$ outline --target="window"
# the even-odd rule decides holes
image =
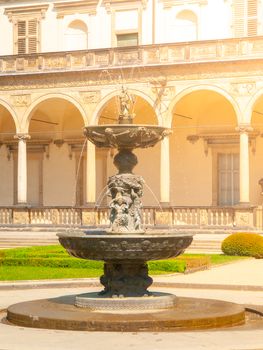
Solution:
[[[40,52],[40,22],[45,18],[45,14],[49,6],[48,4],[38,4],[36,5],[26,5],[15,7],[14,6],[5,8],[5,14],[13,25],[14,52],[14,54],[29,54],[33,53]]]
[[[118,34],[116,35],[117,43],[117,47],[133,46],[137,46],[138,44],[138,33],[127,33],[125,34]]]
[[[239,202],[239,154],[235,153],[219,153],[218,156],[218,204],[222,206],[234,205]]]
[[[191,11],[185,10],[178,13],[175,20],[169,28],[170,36],[171,43],[172,42],[193,41],[197,40],[198,35],[197,34],[197,16]]]
[[[72,21],[69,25],[65,34],[66,48],[66,50],[83,50],[88,48],[88,29],[85,23],[79,20]]]
[[[258,0],[234,0],[233,7],[233,23],[234,35],[235,37],[250,36],[254,36],[258,34]]]
[[[17,29],[16,36],[17,41],[16,39],[17,54],[29,54],[38,52],[38,23],[37,19],[26,19],[22,20],[18,20],[17,22],[16,31]]]

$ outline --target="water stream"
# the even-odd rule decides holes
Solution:
[[[146,182],[144,184],[148,190],[149,190],[156,202],[160,210],[163,212],[163,209],[157,197],[150,187],[148,186]]]
[[[76,173],[74,186],[73,195],[71,203],[71,208],[72,216],[73,220],[70,220],[69,230],[70,230],[75,227],[74,216],[75,204],[77,191],[77,187],[79,175],[80,170],[81,162],[83,156],[84,150],[88,141],[86,137],[85,139],[82,146],[79,159],[78,162],[77,169]]]
[[[107,195],[106,189],[107,191],[107,184],[101,191],[94,206],[94,209],[97,210],[98,210],[98,209],[101,205],[102,202]]]

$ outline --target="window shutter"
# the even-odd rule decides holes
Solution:
[[[28,21],[28,53],[36,53],[37,51],[37,20],[35,19]]]
[[[36,53],[38,50],[38,23],[37,19],[30,19],[28,20],[19,20],[17,23],[17,53],[19,54]]]
[[[246,35],[245,32],[245,1],[247,0],[235,0],[233,4],[233,16],[234,36],[237,37],[241,37]]]
[[[18,48],[18,54],[26,54],[26,38],[18,38],[17,44]]]
[[[22,37],[21,36],[25,37],[26,35],[26,21],[18,21],[17,25],[18,27],[18,37]]]
[[[258,11],[258,1],[256,0],[248,0],[247,7],[248,5],[247,14],[247,35],[249,36],[253,36],[257,35],[258,30],[258,17],[257,19]]]
[[[26,21],[24,20],[22,21],[18,21],[17,24],[17,53],[20,54],[25,54],[26,52]]]

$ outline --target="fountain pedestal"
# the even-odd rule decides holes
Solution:
[[[146,289],[152,284],[153,280],[148,274],[148,265],[144,262],[137,262],[124,261],[116,262],[106,262],[104,265],[104,275],[100,279],[101,284],[104,286],[104,290],[99,294],[106,297],[139,297],[151,295],[151,293]]]

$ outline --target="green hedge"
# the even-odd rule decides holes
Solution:
[[[79,259],[67,258],[15,258],[0,258],[0,266],[32,266],[36,267],[37,266],[47,267],[62,268],[60,267],[67,268],[82,268],[103,269],[103,263],[99,261],[83,260]]]
[[[249,256],[257,258],[263,258],[263,238],[261,235],[254,233],[234,233],[227,237],[222,243],[221,248],[225,255],[230,255]]]

